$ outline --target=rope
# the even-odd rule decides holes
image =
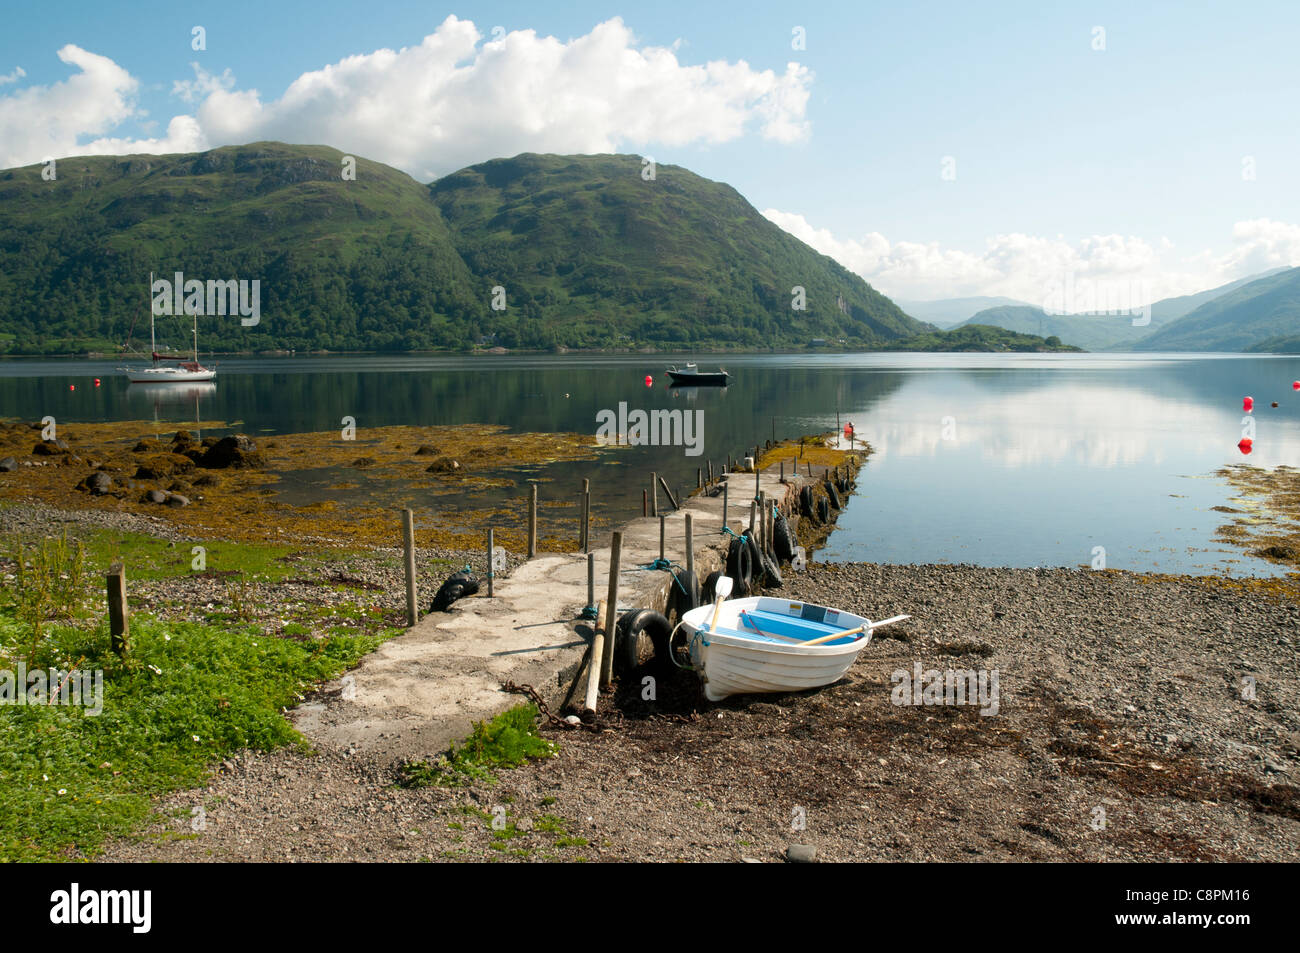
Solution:
[[[723,525],[721,532],[737,539],[742,543],[748,542],[748,536],[744,535],[738,534],[731,530],[730,527]]]
[[[598,608],[593,605],[588,605],[582,609],[579,615],[579,619],[590,620],[595,620],[598,616]]]

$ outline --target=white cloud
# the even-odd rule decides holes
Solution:
[[[991,236],[982,252],[942,248],[938,243],[892,242],[875,231],[860,239],[840,239],[827,229],[815,227],[801,215],[768,208],[763,215],[813,248],[833,258],[891,297],[920,300],[982,295],[1011,297],[1041,306],[1067,274],[1074,281],[1114,282],[1148,290],[1151,300],[1197,292],[1276,267],[1300,265],[1300,226],[1263,219],[1235,223],[1228,249],[1178,257],[1174,244],[1163,236],[1152,243],[1135,236],[1092,236],[1075,243],[1058,238],[1012,234]]]
[[[20,67],[15,67],[14,71],[7,75],[0,75],[0,85],[14,82],[26,76],[26,72]]]
[[[255,89],[239,90],[229,70],[215,76],[195,66],[195,79],[175,81],[172,92],[183,102],[197,104],[194,114],[174,116],[163,139],[109,138],[119,123],[144,116],[134,103],[138,82],[111,60],[68,45],[59,56],[82,71],[60,84],[26,89],[0,99],[0,160],[6,165],[32,163],[48,155],[192,150],[264,139],[327,144],[388,163],[425,180],[485,159],[527,151],[592,153],[730,141],[754,129],[764,139],[787,144],[809,137],[805,113],[813,77],[808,68],[790,62],[783,73],[753,69],[744,61],[683,65],[674,47],[640,46],[620,17],[598,24],[588,34],[565,41],[524,29],[485,43],[473,22],[450,16],[417,46],[355,55],[299,76],[278,99],[266,99]]]

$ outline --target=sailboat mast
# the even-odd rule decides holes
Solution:
[[[197,310],[194,316],[194,337],[193,360],[196,365],[198,362],[197,339]]]
[[[151,271],[150,275],[149,294],[149,306],[151,325],[151,353],[156,353],[155,319],[152,304],[152,296],[153,274]]]

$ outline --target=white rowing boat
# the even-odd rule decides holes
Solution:
[[[869,642],[873,629],[909,618],[906,614],[874,623],[863,617],[829,607],[767,597],[724,600],[731,588],[718,586],[723,598],[713,605],[706,604],[686,613],[679,624],[687,636],[692,667],[700,674],[708,700],[717,701],[733,694],[799,691],[831,684],[843,676]]]

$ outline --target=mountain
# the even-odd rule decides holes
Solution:
[[[1213,351],[1230,352],[1245,351],[1270,340],[1295,336],[1300,330],[1300,268],[1289,268],[1242,284],[1187,313],[1136,344],[1133,349],[1144,351]]]
[[[1149,327],[1133,328],[1131,315],[1070,315],[1048,314],[1040,308],[1028,306],[1002,306],[981,311],[957,328],[975,325],[990,325],[1021,333],[1046,337],[1055,336],[1064,342],[1090,351],[1110,348],[1125,340],[1136,340],[1149,331]]]
[[[354,181],[342,178],[344,154],[330,147],[263,142],[186,155],[64,158],[53,181],[44,181],[40,165],[0,172],[0,353],[61,353],[114,350],[132,331],[135,344],[148,340],[147,276],[260,280],[262,322],[247,329],[234,317],[200,317],[200,349],[223,351],[290,349],[368,350],[467,349],[482,341],[511,347],[692,346],[806,346],[813,337],[873,348],[927,330],[859,278],[763,218],[737,191],[674,166],[659,165],[655,179],[644,180],[639,156],[522,156],[483,163],[425,185],[383,164],[356,158]],[[184,318],[159,317],[160,344],[184,347]],[[794,287],[804,288],[806,311],[791,308]]]
[[[894,299],[896,304],[908,314],[920,320],[929,322],[940,328],[950,328],[965,322],[973,315],[984,310],[1001,306],[1030,306],[1025,302],[1005,297],[976,296],[922,301]]]
[[[505,287],[507,298],[544,340],[585,347],[609,342],[611,327],[635,340],[693,344],[714,341],[753,346],[806,343],[817,338],[871,348],[923,330],[923,326],[832,258],[819,254],[762,216],[734,189],[675,166],[658,165],[653,180],[642,179],[642,158],[622,155],[564,156],[526,154],[473,166],[437,180],[429,190],[469,267],[489,284]],[[793,288],[804,288],[806,310],[792,309]]]
[[[993,307],[980,312],[958,326],[977,324],[991,325],[1023,333],[1058,337],[1063,341],[1091,351],[1110,350],[1127,350],[1139,347],[1140,342],[1192,311],[1240,287],[1286,269],[1277,269],[1190,295],[1158,300],[1151,304],[1149,324],[1134,326],[1132,314],[1048,314],[1042,309],[1026,305]]]

